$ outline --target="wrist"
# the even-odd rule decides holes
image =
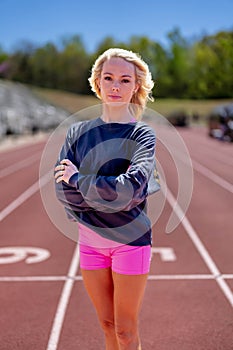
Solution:
[[[77,172],[72,175],[71,176],[68,181],[68,184],[72,186],[72,187],[76,187],[77,189],[78,185],[78,172]]]

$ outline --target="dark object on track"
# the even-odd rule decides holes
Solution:
[[[185,111],[181,110],[176,110],[178,111],[173,111],[173,112],[169,114],[167,118],[170,123],[175,126],[180,127],[188,127],[189,125],[189,117]]]
[[[208,118],[208,134],[209,136],[220,140],[223,141],[233,142],[233,103],[222,105],[221,105],[215,108],[210,114]]]

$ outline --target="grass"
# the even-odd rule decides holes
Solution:
[[[220,100],[219,99],[213,100],[196,100],[168,99],[159,99],[154,101],[152,105],[152,106],[147,105],[151,108],[155,109],[160,113],[166,116],[175,111],[180,110],[184,111],[184,112],[190,116],[197,114],[201,117],[204,118],[209,115],[213,108],[217,107],[218,105],[233,102],[233,99],[229,100],[230,99]]]
[[[205,124],[208,116],[213,109],[217,106],[221,104],[229,103],[233,103],[233,99],[215,100],[189,100],[173,99],[167,98],[169,99],[157,99],[152,103],[148,103],[148,107],[155,110],[161,114],[167,117],[172,113],[178,111],[182,111],[186,114],[193,120],[192,117],[197,114],[199,117],[198,123]],[[57,90],[53,90],[41,88],[33,87],[33,90],[36,94],[50,102],[67,110],[71,113],[74,113],[80,110],[100,103],[100,100],[93,96],[84,95],[80,95],[63,91]]]
[[[47,89],[43,88],[33,87],[32,89],[34,93],[51,103],[61,107],[65,109],[71,113],[74,113],[80,111],[80,110],[97,104],[100,103],[100,100],[93,96],[85,95],[81,95],[64,91]]]

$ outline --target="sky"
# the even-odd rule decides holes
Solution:
[[[193,1],[183,0],[140,0],[106,0],[100,1],[80,0],[0,0],[0,47],[9,53],[23,41],[28,41],[38,45],[43,45],[48,42],[59,43],[65,37],[79,34],[87,51],[91,53],[95,51],[103,39],[110,35],[117,41],[127,43],[132,36],[146,36],[150,39],[165,45],[168,41],[167,34],[175,28],[179,28],[182,36],[187,39],[197,39],[206,34],[214,34],[222,30],[233,30],[233,0],[197,0]]]

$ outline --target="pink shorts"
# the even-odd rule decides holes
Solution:
[[[151,254],[151,246],[136,246],[122,245],[118,247],[112,248],[101,248],[91,247],[86,245],[80,244],[80,265],[81,269],[88,270],[96,270],[111,267],[112,271],[120,274],[131,275],[147,274],[150,268]]]

